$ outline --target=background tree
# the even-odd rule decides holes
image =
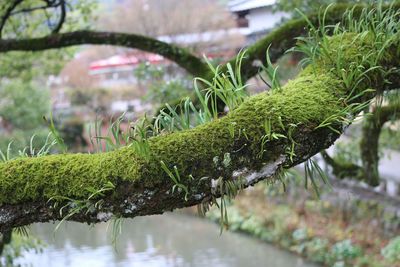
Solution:
[[[32,136],[37,135],[34,139],[34,146],[41,147],[44,143],[49,130],[42,117],[50,115],[50,93],[47,83],[48,76],[58,74],[64,65],[72,56],[75,51],[74,47],[57,50],[45,51],[36,53],[24,52],[13,52],[3,53],[0,59],[0,93],[2,97],[1,117],[3,129],[0,144],[0,149],[5,152],[11,140],[15,151],[22,150],[29,145]],[[94,1],[75,1],[73,6],[68,5],[66,1],[5,1],[0,4],[0,30],[2,38],[31,38],[37,36],[42,36],[59,31],[61,26],[66,30],[72,30],[77,27],[82,28],[88,28],[88,20],[95,5]],[[64,23],[65,16],[68,11],[68,21]]]
[[[47,128],[42,118],[45,115],[49,114],[50,108],[50,104],[48,91],[43,89],[32,83],[24,83],[19,80],[14,80],[10,82],[3,82],[1,87],[0,94],[1,99],[0,104],[1,131],[0,148],[4,151],[6,151],[10,141],[12,141],[15,152],[27,146],[31,140],[31,136],[36,136],[33,141],[35,146],[41,146],[42,142],[45,140],[48,133]]]

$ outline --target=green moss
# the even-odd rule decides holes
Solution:
[[[291,82],[280,92],[264,93],[248,99],[241,107],[222,119],[189,130],[150,139],[152,157],[149,164],[135,156],[132,148],[128,147],[113,152],[91,155],[82,154],[64,155],[56,155],[39,158],[20,159],[8,162],[0,165],[0,203],[13,203],[41,199],[47,200],[51,197],[60,195],[75,198],[85,198],[91,193],[86,189],[91,188],[100,189],[108,180],[117,185],[120,181],[140,182],[147,187],[154,187],[168,180],[158,164],[162,160],[171,167],[176,165],[184,178],[191,174],[196,178],[213,175],[220,175],[220,171],[211,167],[214,157],[219,155],[221,159],[225,153],[233,150],[236,146],[246,141],[242,136],[240,141],[231,137],[227,127],[231,122],[236,122],[236,130],[245,129],[254,147],[259,146],[258,141],[263,135],[263,123],[268,118],[274,119],[278,116],[282,117],[284,124],[290,123],[315,125],[340,108],[339,103],[332,93],[337,91],[339,83],[326,74],[322,74],[318,76],[303,76]],[[236,168],[250,162],[240,163],[239,156],[245,157],[253,161],[253,165],[260,164],[255,159],[255,152],[251,149],[239,155],[233,154],[232,159]]]
[[[77,198],[87,197],[90,193],[89,189],[98,189],[104,186],[108,180],[116,184],[118,176],[127,179],[131,179],[137,176],[137,161],[122,150],[117,152],[92,155],[81,154],[54,155],[38,158],[29,158],[13,160],[4,164],[0,164],[0,178],[1,182],[0,197],[0,203],[15,203],[21,201],[25,201],[42,199],[46,200],[54,196],[65,196]]]
[[[289,127],[283,130],[279,125],[280,119],[285,126],[296,125],[294,132],[301,128],[313,129],[328,117],[340,111],[344,104],[339,100],[348,94],[340,80],[329,65],[324,65],[324,61],[317,61],[314,66],[307,69],[296,79],[287,83],[282,89],[263,93],[249,98],[238,108],[222,118],[189,130],[152,138],[148,141],[151,149],[150,161],[146,161],[135,155],[133,147],[126,147],[113,152],[91,155],[80,154],[70,155],[57,155],[38,158],[19,159],[0,164],[0,203],[15,203],[36,200],[46,200],[54,196],[64,196],[74,198],[87,198],[90,194],[87,188],[100,189],[109,181],[116,185],[124,181],[132,182],[132,191],[135,187],[144,187],[149,190],[154,189],[165,183],[172,184],[171,180],[162,169],[160,165],[161,159],[171,169],[176,165],[184,184],[189,182],[187,178],[191,175],[197,180],[191,183],[192,187],[201,177],[217,178],[221,176],[229,178],[233,170],[242,168],[259,169],[263,163],[276,158],[282,154],[282,149],[269,146],[276,151],[269,151],[261,160],[258,156],[260,149],[260,141],[265,133],[264,126],[265,121],[270,120],[273,126],[273,131],[278,131],[288,136]],[[213,164],[213,157],[224,158],[224,153],[230,153],[231,163],[229,168],[222,168]],[[230,134],[229,126],[235,125],[235,135]],[[358,59],[349,52],[349,62]],[[279,146],[287,146],[290,140],[284,140]]]
[[[268,118],[273,119],[280,117],[283,119],[283,123],[287,124],[291,123],[295,124],[300,123],[304,124],[309,123],[318,123],[338,110],[340,106],[337,98],[333,95],[341,90],[340,82],[335,79],[335,77],[328,73],[326,74],[322,73],[320,74],[302,75],[295,80],[289,81],[283,91],[275,91],[269,94],[267,93],[258,95],[252,98],[241,107],[241,111],[245,113],[252,109],[256,117],[261,121]],[[324,106],[320,105],[324,102]]]

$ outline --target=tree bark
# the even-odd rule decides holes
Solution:
[[[134,48],[149,52],[155,53],[163,56],[173,61],[193,75],[196,75],[204,73],[208,71],[206,64],[200,59],[183,48],[148,37],[140,35],[123,33],[109,32],[83,31],[77,31],[73,32],[52,34],[41,38],[23,39],[6,39],[0,40],[0,52],[17,51],[39,51],[51,49],[55,49],[72,46],[85,44],[102,45],[109,45],[122,46],[130,48]]]
[[[400,116],[400,104],[397,103],[386,106],[376,108],[373,113],[366,117],[362,130],[362,138],[360,144],[361,155],[364,178],[367,183],[372,186],[378,186],[380,182],[380,177],[378,168],[379,164],[379,139],[382,128],[386,122],[392,119],[398,119]]]
[[[349,162],[340,162],[331,157],[326,151],[321,151],[321,154],[326,163],[332,168],[332,172],[336,177],[340,179],[349,178],[360,180],[360,181],[364,179],[364,173],[362,167],[356,164]]]
[[[12,230],[7,230],[3,232],[0,232],[0,256],[1,256],[5,246],[11,242],[12,236]]]
[[[361,166],[357,164],[349,162],[340,162],[329,156],[329,155],[326,151],[322,151],[321,154],[326,163],[331,166],[333,173],[336,177],[341,179],[348,178],[356,179],[365,182],[371,186],[378,186],[380,183],[380,176],[378,168],[379,166],[379,139],[382,128],[386,122],[392,119],[398,120],[400,116],[400,107],[399,103],[394,103],[381,107],[376,107],[374,111],[366,116],[362,129],[362,136],[360,143],[361,160],[362,164]],[[398,87],[400,83],[396,83]]]

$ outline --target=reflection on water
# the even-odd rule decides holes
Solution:
[[[98,224],[93,227],[75,223],[66,223],[59,228],[57,232],[53,235],[55,224],[38,224],[31,227],[32,233],[48,243],[42,254],[27,254],[21,263],[36,266],[82,266],[86,267],[119,266],[142,266],[151,267],[188,266],[192,267],[203,266],[223,267],[228,266],[257,266],[285,267],[300,266],[304,267],[315,266],[289,253],[280,250],[272,246],[241,234],[225,232],[220,237],[218,226],[206,220],[178,214],[167,214],[160,216],[142,217],[124,221],[122,234],[118,238],[116,247],[111,246],[110,234],[106,234],[108,224]]]

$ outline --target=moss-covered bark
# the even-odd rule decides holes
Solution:
[[[376,108],[376,110],[369,116],[365,120],[362,130],[362,138],[360,143],[360,147],[362,163],[362,167],[365,181],[372,186],[378,186],[380,182],[380,177],[378,168],[379,162],[379,138],[381,130],[385,123],[392,119],[400,118],[400,104],[392,104],[390,105]]]
[[[269,55],[272,62],[274,62],[280,58],[286,51],[295,46],[297,40],[295,37],[303,36],[307,34],[309,25],[306,19],[302,18],[298,19],[293,19],[284,23],[279,27],[268,34],[254,44],[248,47],[246,56],[243,61],[242,68],[242,76],[244,80],[250,79],[259,72],[257,61],[261,62],[265,64],[266,60],[266,48],[269,48]],[[334,25],[341,22],[343,19],[343,15],[347,10],[352,9],[354,10],[354,19],[357,19],[361,12],[366,7],[363,4],[355,5],[340,3],[330,7],[326,12],[324,24],[327,25]],[[314,14],[307,14],[308,20],[317,28],[321,26],[322,18],[321,14],[316,13]],[[396,0],[396,3],[393,3],[391,8],[396,9],[400,9],[400,2]],[[235,64],[236,58],[233,58],[228,62],[233,65]],[[390,6],[383,6],[384,10]]]
[[[377,186],[380,184],[379,163],[379,139],[382,128],[385,123],[393,119],[397,120],[400,116],[400,106],[398,103],[381,107],[377,107],[373,112],[366,117],[363,123],[362,132],[360,143],[361,160],[362,164],[361,166],[351,162],[345,162],[339,161],[331,157],[323,150],[321,153],[325,161],[332,169],[333,174],[339,179],[350,178],[359,180],[365,182],[371,186]]]
[[[101,205],[92,206],[88,209],[82,209],[69,219],[78,221],[95,222],[109,219],[111,214],[128,217],[161,213],[167,210],[198,204],[212,196],[214,182],[221,177],[226,180],[236,179],[240,176],[246,179],[246,186],[275,175],[282,168],[288,168],[302,162],[332,144],[339,134],[333,131],[342,132],[342,121],[331,122],[330,128],[318,126],[334,115],[339,113],[349,104],[344,101],[350,94],[356,94],[371,86],[364,83],[350,92],[335,72],[331,62],[325,59],[317,60],[295,79],[282,88],[267,92],[251,97],[235,110],[224,117],[190,130],[149,138],[150,158],[145,158],[136,153],[133,147],[126,147],[113,152],[91,155],[80,154],[68,155],[55,155],[38,158],[28,158],[15,160],[0,164],[0,231],[13,227],[36,222],[59,219],[66,215],[59,212],[60,206],[54,208],[53,201],[47,202],[51,198],[62,199],[68,210],[80,203],[91,202],[90,196],[94,191],[102,189],[109,181],[115,186],[114,190],[106,192],[105,196],[97,196],[96,201],[102,200]],[[346,58],[345,64],[361,64],[359,55],[368,52],[373,46],[367,39],[357,38],[352,33],[330,38],[332,58],[339,52]],[[162,168],[162,160],[171,171],[175,165],[182,184],[188,189],[187,196],[182,190],[173,192],[172,188],[175,184]],[[278,133],[284,137],[268,140],[261,149],[262,141],[266,134],[264,126],[266,122],[271,124],[273,133]]]
[[[326,163],[332,167],[332,173],[338,178],[342,179],[351,177],[353,179],[363,180],[364,175],[363,172],[362,168],[356,164],[347,162],[340,162],[329,156],[329,155],[326,151],[322,151],[321,154]]]
[[[24,39],[12,39],[0,40],[0,52],[15,51],[40,51],[50,49],[54,49],[85,44],[122,46],[130,48],[134,48],[150,52],[161,55],[173,61],[193,75],[197,76],[208,71],[207,65],[199,58],[183,48],[170,44],[145,36],[134,34],[111,32],[81,31],[54,34],[40,38]]]
[[[151,154],[149,162],[137,155],[131,146],[112,152],[92,155],[80,154],[55,155],[39,158],[18,159],[0,165],[0,203],[7,203],[11,204],[36,200],[45,200],[60,195],[73,198],[84,198],[90,195],[88,188],[100,188],[109,181],[115,184],[132,183],[132,187],[139,186],[155,189],[162,183],[172,183],[161,168],[160,161],[164,161],[169,168],[177,167],[181,176],[190,183],[188,178],[190,174],[197,180],[203,177],[214,178],[221,176],[232,176],[232,171],[247,168],[251,170],[259,170],[265,162],[272,161],[285,153],[284,147],[291,145],[289,138],[273,142],[266,149],[267,151],[263,157],[259,158],[261,146],[260,141],[265,132],[263,129],[265,121],[270,120],[276,131],[288,136],[289,128],[281,129],[278,122],[279,117],[283,125],[298,125],[292,130],[294,139],[299,131],[311,131],[332,114],[339,112],[342,107],[335,94],[345,94],[339,81],[329,73],[318,72],[314,74],[306,74],[288,83],[284,90],[261,94],[250,98],[236,110],[223,118],[190,130],[160,136],[149,139]],[[231,162],[228,167],[221,169],[218,164],[213,164],[215,156],[223,160],[225,153],[230,153]],[[229,129],[234,124],[235,136],[230,135]]]
[[[40,51],[45,50],[85,44],[106,45],[111,45],[128,47],[159,54],[175,62],[194,76],[208,79],[212,79],[212,74],[205,63],[200,58],[183,48],[141,35],[113,32],[79,31],[54,34],[40,38],[24,39],[0,39],[0,52],[17,51]],[[269,49],[271,61],[274,62],[286,51],[294,46],[296,42],[296,37],[306,34],[308,23],[305,18],[289,20],[257,42],[247,48],[247,57],[243,60],[242,71],[243,80],[246,80],[258,73],[259,69],[255,63],[258,61],[265,62],[266,58],[266,48],[271,47]],[[346,10],[352,8],[354,11],[355,18],[365,6],[363,5],[352,5],[343,3],[334,5],[327,10],[324,24],[335,24],[341,21]],[[318,27],[321,21],[321,16],[317,13],[308,15],[309,21]],[[400,8],[400,2],[396,1],[391,7],[395,9]],[[236,57],[228,61],[234,65]],[[384,5],[384,9],[389,7]]]

